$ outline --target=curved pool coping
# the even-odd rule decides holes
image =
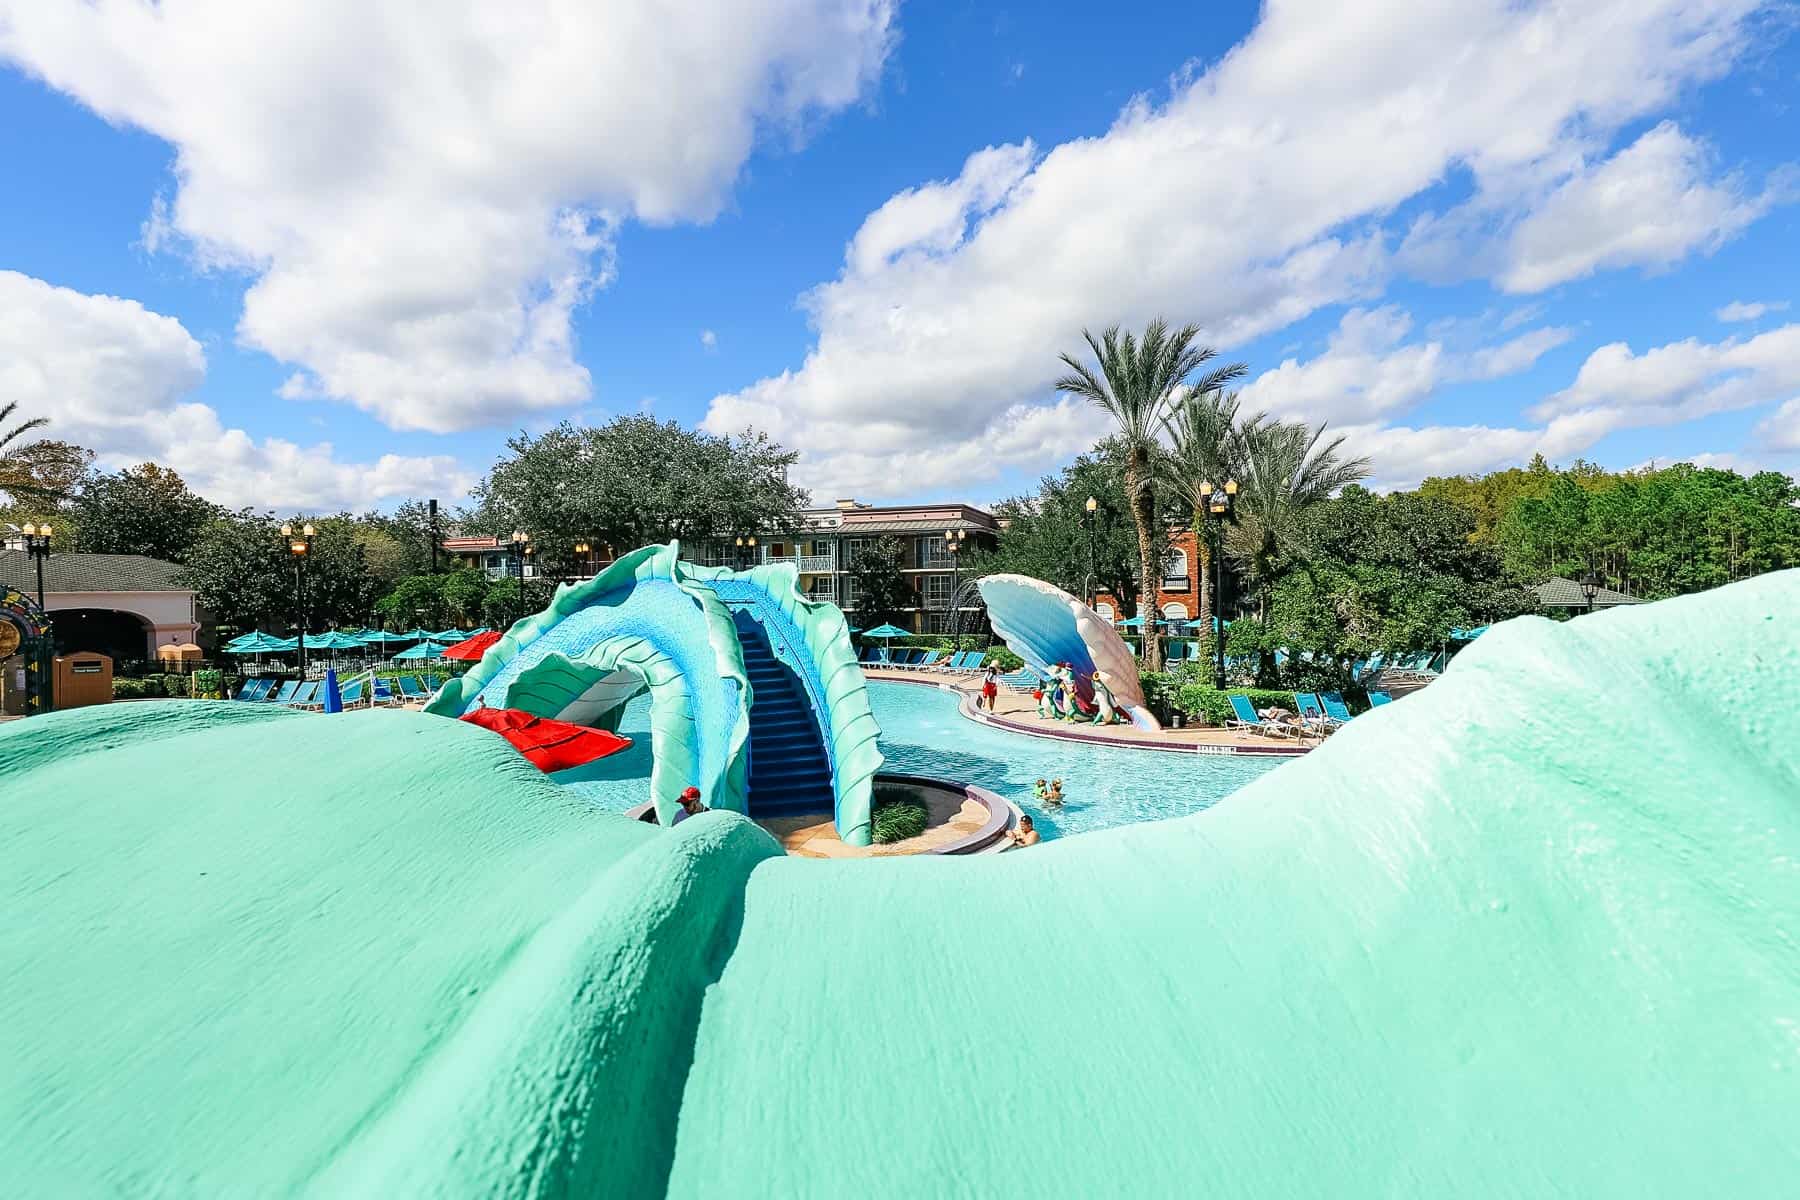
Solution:
[[[975,705],[977,695],[949,684],[917,679],[884,676],[871,682],[906,684],[947,692],[959,697],[958,710],[962,716],[976,723],[1028,736],[1122,749],[1193,755],[1291,758],[1309,753],[1313,747],[1294,745],[1175,744],[1146,742],[1124,739],[1073,729],[1047,728],[1022,724],[982,712]]]
[[[1006,832],[1018,824],[1022,811],[1010,801],[989,790],[973,784],[962,783],[931,776],[883,772],[875,776],[875,783],[894,783],[936,788],[945,791],[962,793],[965,799],[977,801],[988,810],[988,818],[979,829],[960,839],[934,848],[925,853],[932,855],[966,855],[1000,852],[1006,848],[1004,837]],[[658,823],[652,802],[647,801],[625,811],[626,818],[654,824]],[[828,821],[832,814],[820,813]]]

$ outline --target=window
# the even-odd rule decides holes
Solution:
[[[845,598],[844,603],[847,608],[854,609],[859,606],[861,597],[861,590],[855,577],[845,576]]]
[[[952,565],[953,558],[948,540],[940,536],[931,536],[917,539],[917,562],[920,567],[948,567]]]
[[[948,575],[935,575],[926,575],[923,593],[925,607],[929,609],[948,609],[951,599],[953,577]]]
[[[1094,610],[1098,616],[1106,620],[1111,621],[1116,618],[1116,610],[1112,604],[1104,602],[1096,603]]]
[[[1185,621],[1189,615],[1185,604],[1177,602],[1170,602],[1163,605],[1161,611],[1164,618],[1173,621]]]
[[[1185,578],[1188,573],[1188,557],[1185,551],[1179,548],[1173,547],[1165,552],[1162,561],[1162,573],[1165,578]]]
[[[856,563],[861,551],[872,544],[872,539],[864,538],[851,538],[845,540],[844,545],[843,568],[848,569]]]

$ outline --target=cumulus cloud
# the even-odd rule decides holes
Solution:
[[[1755,321],[1768,314],[1786,311],[1790,305],[1786,301],[1770,302],[1755,302],[1733,301],[1716,310],[1715,316],[1720,322],[1731,323]]]
[[[358,507],[390,497],[430,494],[453,496],[465,493],[473,478],[448,456],[410,457],[388,454],[372,462],[340,462],[329,442],[306,446],[278,438],[257,440],[241,429],[226,427],[212,407],[186,398],[203,382],[207,365],[201,346],[176,319],[147,310],[136,301],[103,295],[88,295],[12,271],[0,271],[0,395],[19,401],[24,412],[53,418],[46,435],[94,448],[104,466],[119,467],[150,460],[175,469],[200,493],[225,505],[308,509]]]
[[[716,349],[717,345],[717,336],[715,331],[711,329],[703,329],[699,335],[699,339],[703,349],[710,352]]]
[[[1665,121],[1642,135],[1636,142],[1600,164],[1576,171],[1513,229],[1499,281],[1507,291],[1531,293],[1605,269],[1628,267],[1665,268],[1692,253],[1716,249],[1764,214],[1786,194],[1786,177],[1753,195],[1737,177],[1709,183],[1708,148]]]
[[[1758,424],[1755,433],[1762,446],[1773,452],[1800,454],[1800,395],[1783,403],[1775,412]]]
[[[1571,386],[1548,397],[1528,411],[1533,419],[1550,421],[1550,428],[1572,439],[1595,440],[1613,430],[1637,426],[1670,425],[1724,411],[1747,409],[1790,399],[1800,390],[1800,324],[1788,324],[1750,338],[1708,343],[1691,338],[1636,353],[1623,341],[1602,346],[1587,357]],[[1784,440],[1779,414],[1766,422],[1763,435],[1774,447]]]
[[[1353,308],[1345,314],[1323,353],[1305,363],[1291,357],[1255,378],[1242,389],[1242,406],[1247,413],[1261,411],[1282,419],[1360,423],[1391,416],[1415,405],[1447,383],[1498,378],[1528,369],[1546,352],[1569,340],[1569,329],[1543,326],[1497,344],[1459,351],[1438,340],[1402,344],[1412,325],[1410,316],[1394,306],[1369,310]]]
[[[1026,141],[973,154],[956,177],[906,190],[875,210],[850,242],[841,274],[803,297],[817,340],[801,365],[714,399],[705,425],[718,432],[754,425],[803,450],[799,478],[886,496],[917,486],[870,447],[939,442],[1033,470],[1053,460],[1052,445],[1019,438],[1040,423],[1021,419],[1019,406],[1044,406],[1060,349],[1077,349],[1083,326],[1136,325],[1157,314],[1201,323],[1207,339],[1227,349],[1327,306],[1379,297],[1394,264],[1383,223],[1397,207],[1458,171],[1537,200],[1580,170],[1589,144],[1668,104],[1683,86],[1722,74],[1737,53],[1758,0],[1619,0],[1565,5],[1494,0],[1455,5],[1407,0],[1372,19],[1364,7],[1317,0],[1269,0],[1252,35],[1204,72],[1177,78],[1166,101],[1134,100],[1108,131],[1040,151]],[[1354,412],[1400,405],[1435,368],[1423,350],[1378,388],[1347,401]]]
[[[673,5],[657,0],[585,4],[524,0],[497,7],[479,0],[321,0],[298,6],[274,0],[194,0],[156,5],[130,0],[0,0],[0,53],[113,121],[142,127],[175,146],[175,193],[153,205],[143,243],[154,250],[182,246],[203,266],[252,276],[237,333],[243,342],[299,367],[292,391],[348,399],[397,429],[451,431],[577,404],[590,396],[589,372],[575,359],[570,312],[611,276],[613,235],[619,220],[702,221],[715,215],[761,130],[797,138],[821,115],[856,101],[878,73],[890,43],[894,0],[745,0],[727,5]]]

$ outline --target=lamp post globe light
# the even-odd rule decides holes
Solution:
[[[1098,506],[1098,499],[1091,495],[1086,498],[1084,505],[1083,524],[1086,537],[1087,567],[1083,601],[1091,609],[1095,600],[1097,565],[1095,542],[1095,517]]]
[[[1211,568],[1211,617],[1214,627],[1212,633],[1215,645],[1215,686],[1223,692],[1225,685],[1225,636],[1223,632],[1222,602],[1224,569],[1222,550],[1222,527],[1232,514],[1239,486],[1236,480],[1229,479],[1218,489],[1209,481],[1202,481],[1199,487],[1206,530]]]
[[[746,570],[752,564],[758,543],[757,538],[753,535],[739,535],[735,540],[734,569],[741,571]]]
[[[512,564],[518,578],[518,619],[523,619],[527,612],[526,606],[525,569],[527,560],[535,552],[530,535],[522,530],[514,530],[507,547]]]
[[[952,564],[952,586],[946,604],[946,622],[953,637],[956,651],[961,652],[961,636],[959,616],[957,606],[960,587],[960,554],[966,542],[967,530],[951,529],[945,532],[945,540]]]
[[[1601,588],[1601,582],[1597,574],[1591,568],[1585,572],[1580,581],[1580,587],[1586,601],[1586,611],[1591,614],[1594,610],[1596,598]]]
[[[306,562],[317,530],[309,521],[297,529],[290,521],[282,525],[280,531],[294,562],[296,587],[297,641],[297,660],[300,672],[304,676],[308,666],[305,640],[308,630],[308,620],[306,596]]]
[[[40,526],[29,522],[22,527],[26,550],[34,561],[36,576],[37,602],[40,610],[45,609],[44,564],[51,552],[52,527],[47,523]]]

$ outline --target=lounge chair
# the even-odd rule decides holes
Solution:
[[[395,681],[398,685],[401,698],[406,702],[421,701],[428,698],[430,694],[418,678],[411,676],[400,676]]]
[[[1375,707],[1385,705],[1392,702],[1392,698],[1390,694],[1385,691],[1375,690],[1371,690],[1367,692],[1371,707]]]
[[[879,649],[871,646],[864,646],[859,654],[858,661],[864,665],[875,665],[878,661]]]
[[[322,685],[321,681],[309,681],[300,685],[293,695],[285,702],[289,707],[303,708],[322,707]]]
[[[399,700],[392,683],[389,679],[377,677],[372,680],[373,689],[372,694],[374,703],[388,705],[398,704]]]
[[[365,681],[360,678],[351,682],[344,684],[340,690],[340,699],[346,708],[360,703],[364,700]]]
[[[1318,693],[1318,698],[1328,720],[1338,725],[1347,724],[1352,718],[1352,714],[1340,693],[1332,691]]]
[[[926,671],[933,671],[946,659],[947,651],[926,651],[913,665],[915,669]]]
[[[299,681],[290,680],[281,684],[279,688],[269,699],[274,703],[284,705],[289,703],[302,685]]]
[[[1303,722],[1320,730],[1328,730],[1336,727],[1336,723],[1327,714],[1318,694],[1295,692],[1296,708]]]
[[[235,699],[244,702],[259,702],[265,700],[276,687],[279,681],[273,677],[246,679]]]
[[[1228,699],[1236,718],[1226,722],[1227,728],[1240,728],[1266,736],[1286,739],[1304,737],[1304,729],[1265,721],[1258,716],[1247,695],[1231,694]]]
[[[997,679],[1000,685],[1015,691],[1030,691],[1041,685],[1042,681],[1040,676],[1034,671],[1029,668],[1022,668],[1016,671],[1002,675]]]

